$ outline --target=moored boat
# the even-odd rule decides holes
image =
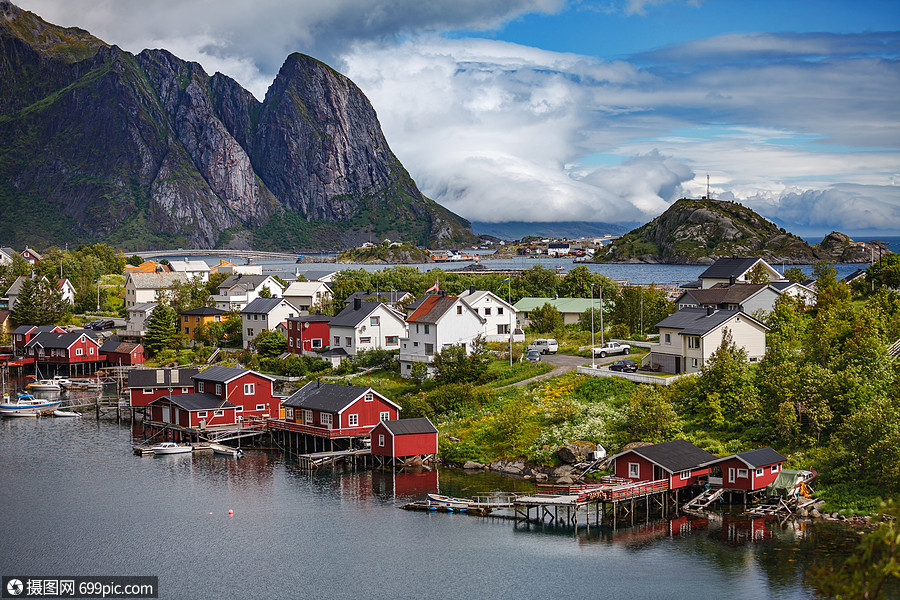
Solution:
[[[13,417],[35,417],[43,413],[54,409],[62,403],[58,400],[54,401],[52,400],[36,399],[32,394],[26,393],[19,393],[14,401],[10,398],[8,394],[4,394],[3,402],[0,406],[0,416]]]
[[[474,504],[474,500],[461,498],[449,497],[444,495],[429,493],[427,496],[427,500],[430,505],[448,509],[460,509],[464,510]]]
[[[173,442],[162,442],[151,447],[154,455],[164,455],[188,453],[193,451],[192,445],[188,444],[184,445]]]
[[[237,448],[221,444],[211,443],[210,446],[215,454],[233,457],[238,458],[243,455],[243,451],[239,448]]]
[[[28,384],[26,387],[33,391],[61,391],[71,384],[71,380],[60,376],[56,376],[51,379],[41,379]]]
[[[59,417],[70,417],[68,418],[80,417],[83,415],[77,412],[58,410],[53,411],[54,416]]]

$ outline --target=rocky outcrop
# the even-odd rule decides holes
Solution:
[[[213,247],[247,231],[265,249],[334,248],[338,241],[367,237],[401,239],[417,245],[457,244],[475,240],[468,223],[423,196],[390,149],[367,97],[348,79],[311,57],[295,54],[289,56],[262,103],[225,75],[208,76],[198,64],[181,60],[165,50],[145,50],[136,56],[105,44],[82,30],[56,27],[4,0],[0,0],[0,142],[3,152],[0,164],[0,237],[15,245],[44,246],[63,241],[105,241],[130,249],[175,245]],[[22,231],[19,222],[40,220],[42,227]]]
[[[846,235],[838,232],[832,232],[824,238],[822,242],[815,247],[815,254],[818,259],[836,263],[864,263],[877,261],[882,256],[891,252],[884,244],[876,241],[872,242],[856,242]]]

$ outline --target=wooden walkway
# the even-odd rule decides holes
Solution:
[[[346,461],[355,464],[360,461],[365,463],[371,455],[371,449],[355,449],[353,450],[343,450],[312,453],[298,455],[298,460],[302,468],[311,469],[317,469],[326,466],[334,465],[341,461]]]

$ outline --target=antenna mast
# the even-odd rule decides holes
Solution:
[[[710,194],[710,187],[709,180],[709,176],[707,173],[707,197],[706,195],[707,200],[711,199]]]

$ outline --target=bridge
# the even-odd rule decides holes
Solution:
[[[266,262],[286,260],[295,260],[305,255],[298,253],[268,252],[249,250],[215,249],[173,249],[169,250],[158,250],[135,252],[133,254],[145,260],[160,257],[170,257],[215,256],[231,261],[231,259],[243,259],[249,262]],[[320,262],[325,260],[325,256],[317,256]]]

